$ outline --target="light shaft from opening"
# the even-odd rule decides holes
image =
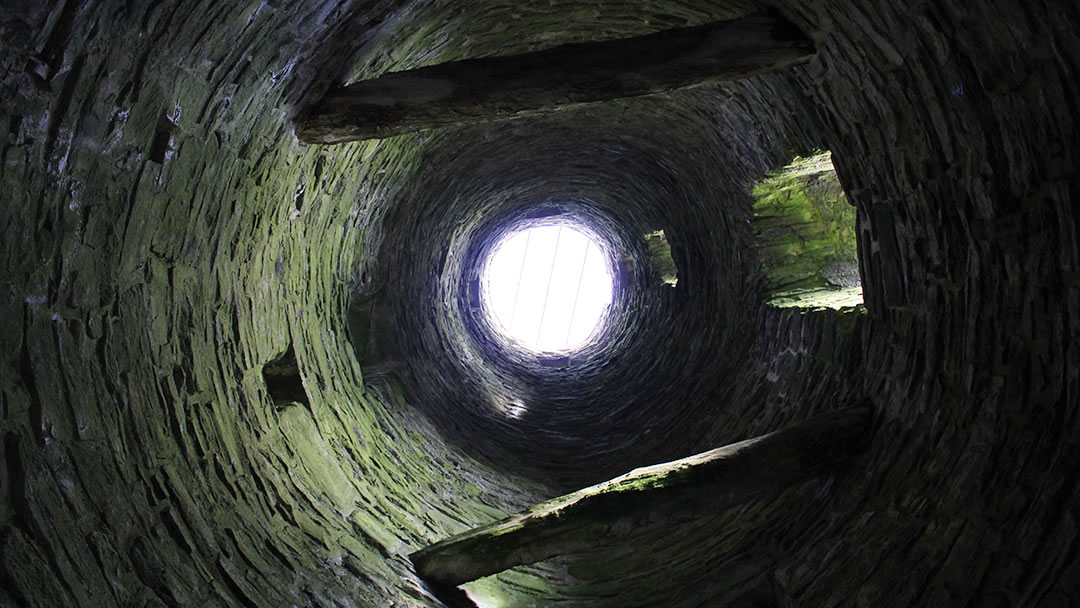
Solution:
[[[563,224],[530,228],[513,234],[497,245],[485,265],[483,291],[488,311],[496,327],[508,337],[528,349],[539,352],[561,351],[574,348],[585,343],[593,336],[612,300],[612,282],[610,270],[602,256],[595,253],[602,249],[587,235],[573,227]]]

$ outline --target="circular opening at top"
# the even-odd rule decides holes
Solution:
[[[613,289],[610,267],[603,247],[583,231],[564,224],[531,227],[512,233],[495,246],[484,266],[482,291],[488,313],[499,331],[527,349],[538,352],[563,351],[579,347],[590,341],[601,325],[612,301]]]

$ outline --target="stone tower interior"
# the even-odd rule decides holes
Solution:
[[[1072,0],[605,0],[146,0],[0,0],[0,243],[3,314],[0,318],[0,606],[573,606],[608,607],[1074,606],[1080,604],[1080,219],[1080,5]],[[485,120],[339,144],[304,144],[295,133],[301,111],[341,85],[426,66],[632,37],[745,17],[768,8],[814,41],[810,61],[766,73],[510,119]],[[601,543],[445,590],[419,577],[409,556],[427,545],[592,483],[784,428],[827,412],[865,403],[872,413],[862,452],[807,481],[678,523],[661,520]],[[601,340],[570,356],[538,358],[493,339],[473,299],[477,261],[506,225],[561,214],[606,235],[617,268],[615,310]],[[754,184],[796,159],[827,150],[854,211],[861,307],[779,307],[769,304],[752,227]],[[659,282],[644,236],[662,231],[670,246],[678,283]]]

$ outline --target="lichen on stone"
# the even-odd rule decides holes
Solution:
[[[798,305],[850,305],[861,302],[861,297],[855,226],[855,209],[848,199],[832,166],[830,153],[824,152],[808,157],[796,157],[786,166],[770,173],[753,187],[754,211],[751,222],[770,304],[779,306]]]

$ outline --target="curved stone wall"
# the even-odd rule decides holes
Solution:
[[[691,412],[712,406],[710,392],[738,366],[719,352],[748,352],[759,304],[753,256],[749,252],[748,200],[744,176],[751,174],[745,160],[732,156],[726,142],[739,136],[715,114],[705,114],[705,97],[690,95],[576,112],[574,117],[498,125],[478,134],[475,129],[430,138],[422,162],[424,170],[401,196],[401,203],[381,221],[381,248],[373,263],[395,315],[395,338],[405,362],[406,395],[451,437],[501,466],[533,475],[563,490],[598,481],[633,467],[699,451],[714,444]],[[475,293],[483,250],[522,217],[550,220],[561,215],[588,224],[610,241],[617,269],[616,317],[597,342],[580,352],[558,357],[537,357],[494,340]],[[675,290],[663,284],[651,266],[644,235],[661,228],[670,236],[681,279]],[[653,133],[632,125],[659,122]],[[733,180],[718,188],[715,179],[719,173]]]
[[[1067,606],[1076,603],[1077,540],[1080,259],[1076,208],[1080,52],[1078,8],[1066,2],[780,2],[778,8],[818,40],[819,57],[787,73],[520,120],[337,146],[300,146],[291,133],[291,115],[335,83],[442,61],[637,34],[748,14],[746,2],[381,2],[25,3],[0,10],[2,296],[0,375],[0,605],[187,605],[434,606],[456,600],[417,581],[406,555],[434,541],[586,482],[750,436],[868,397],[878,413],[870,451],[844,471],[687,527],[649,530],[624,544],[505,573],[467,587],[477,605]],[[515,214],[549,214],[553,205],[596,223],[618,250],[624,316],[606,340],[566,360],[538,360],[490,342],[470,296],[478,253]],[[828,148],[851,201],[857,204],[866,311],[776,311],[763,306],[747,224],[750,185],[766,171],[815,148]],[[377,328],[393,351],[385,366],[364,367],[349,337],[348,307],[368,297],[389,309]],[[305,402],[274,402],[262,369],[292,348]],[[643,233],[665,229],[680,275],[673,289],[651,275]],[[511,398],[525,407],[516,417],[499,408]]]

